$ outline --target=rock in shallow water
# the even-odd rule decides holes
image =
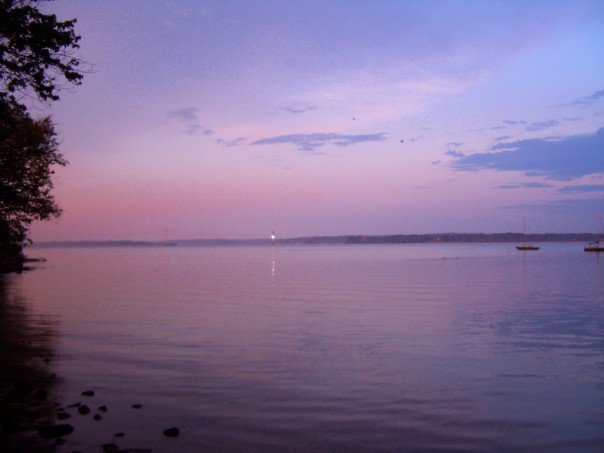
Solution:
[[[118,432],[114,434],[114,437],[121,438],[125,436],[125,433],[121,432]]]
[[[138,403],[134,403],[136,404],[132,404],[132,408],[137,409],[139,409],[143,407],[142,404]]]
[[[102,418],[102,416],[98,414],[95,414],[93,417],[94,420],[97,421],[101,420]]]
[[[71,414],[67,412],[62,411],[57,414],[57,418],[60,420],[64,420],[70,418],[71,416]]]
[[[72,433],[74,429],[72,425],[66,424],[57,424],[53,425],[42,426],[38,428],[38,432],[41,438],[54,438],[63,436],[68,435]]]
[[[98,408],[99,411],[106,412],[108,411],[107,407],[104,405],[100,406]]]
[[[90,408],[86,405],[83,405],[78,408],[78,412],[83,415],[85,415],[89,413],[90,412]]]
[[[116,453],[119,451],[119,447],[114,443],[108,443],[101,445],[102,450],[106,453]]]
[[[175,427],[173,427],[163,431],[164,436],[169,437],[178,437],[179,435],[179,429]]]
[[[95,395],[95,392],[91,390],[88,390],[81,393],[82,396],[86,396],[91,397]]]

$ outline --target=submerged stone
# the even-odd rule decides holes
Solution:
[[[63,436],[68,435],[72,433],[74,429],[72,425],[66,424],[57,424],[53,425],[42,426],[38,428],[38,432],[41,438],[54,438]]]
[[[101,420],[102,418],[102,416],[98,414],[95,414],[93,417],[94,420],[97,421]]]
[[[175,427],[173,427],[163,431],[164,436],[169,437],[178,437],[179,435],[179,429]]]
[[[138,403],[134,403],[136,404],[132,404],[132,408],[137,409],[139,409],[143,407],[142,404]]]
[[[95,395],[95,392],[91,390],[88,390],[81,393],[82,396],[86,396],[91,397]]]
[[[57,418],[60,420],[62,420],[66,419],[71,418],[71,414],[67,412],[63,411],[62,411],[57,414]]]
[[[106,412],[108,411],[107,407],[104,405],[100,406],[98,408],[99,411]]]
[[[119,447],[114,443],[108,443],[101,445],[102,450],[106,453],[116,453],[119,451]]]
[[[114,434],[114,437],[121,438],[125,436],[125,433],[121,432],[118,432]]]
[[[89,413],[90,412],[90,408],[86,405],[82,405],[78,408],[78,412],[83,415],[85,415]]]

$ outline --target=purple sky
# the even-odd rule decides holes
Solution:
[[[33,240],[94,239],[161,239],[167,227],[171,238],[238,238],[267,237],[274,228],[281,237],[309,235],[519,231],[526,215],[528,232],[594,231],[594,213],[604,211],[604,9],[603,1],[295,1],[119,1],[85,2],[60,0],[42,7],[64,19],[77,17],[77,31],[82,37],[80,56],[94,65],[81,87],[62,92],[61,101],[39,114],[53,114],[62,140],[61,149],[71,165],[57,172],[56,197],[65,214],[55,221],[34,224]]]

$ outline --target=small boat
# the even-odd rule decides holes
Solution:
[[[604,245],[600,244],[599,236],[601,227],[601,219],[599,215],[596,215],[597,222],[596,223],[596,237],[595,241],[589,243],[584,247],[584,251],[587,252],[604,252]]]
[[[600,244],[599,240],[597,240],[589,243],[584,247],[584,251],[589,252],[604,252],[604,245]]]
[[[540,246],[534,245],[529,243],[525,243],[518,245],[516,245],[516,249],[522,251],[533,251],[540,250]],[[526,218],[524,218],[523,221],[523,237],[525,236],[526,230]]]
[[[519,245],[516,245],[516,249],[518,250],[525,251],[529,251],[540,250],[540,246],[538,246],[530,244],[523,244]]]

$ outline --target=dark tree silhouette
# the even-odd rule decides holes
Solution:
[[[0,176],[0,250],[4,256],[13,261],[20,259],[22,244],[28,241],[27,234],[31,222],[35,220],[44,220],[60,215],[61,211],[55,203],[52,193],[53,186],[52,175],[54,174],[53,165],[65,166],[66,162],[58,150],[58,144],[53,124],[49,117],[33,120],[24,109],[11,107],[8,103],[0,103]]]
[[[22,96],[32,95],[43,101],[55,101],[59,99],[58,92],[60,88],[58,84],[61,79],[79,85],[83,76],[79,70],[80,60],[72,54],[78,48],[80,37],[76,35],[73,28],[77,20],[58,21],[54,14],[45,14],[39,11],[36,1],[22,0],[0,0],[0,71],[1,87],[0,95],[4,98],[9,96],[15,99],[15,94]]]
[[[58,151],[58,143],[51,118],[34,119],[30,116],[23,101],[32,98],[48,103],[59,99],[60,83],[80,84],[83,76],[80,67],[81,61],[73,55],[81,38],[74,33],[75,19],[59,22],[54,14],[44,14],[38,8],[39,2],[34,0],[0,0],[0,271],[21,269],[23,260],[22,248],[28,241],[29,227],[32,221],[48,219],[61,213],[52,196],[54,165],[65,166],[66,162]]]

